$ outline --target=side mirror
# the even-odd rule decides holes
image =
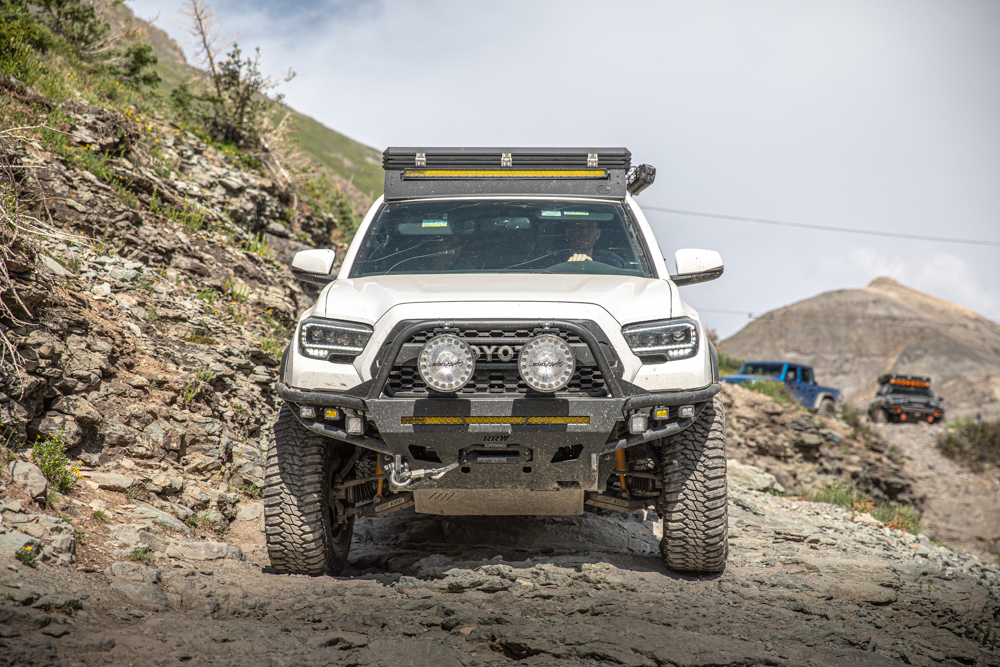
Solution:
[[[720,254],[716,251],[697,249],[680,249],[675,252],[675,261],[677,269],[677,275],[671,275],[670,279],[678,286],[694,284],[713,280],[721,276],[724,270],[723,262]]]
[[[336,257],[335,251],[331,249],[314,249],[297,252],[294,256],[291,265],[292,274],[300,281],[317,285],[325,285],[335,280],[335,276],[331,275]]]

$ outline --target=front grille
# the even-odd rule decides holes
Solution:
[[[408,345],[422,345],[435,336],[444,333],[457,335],[478,351],[477,366],[473,376],[458,394],[463,395],[524,395],[533,393],[520,377],[517,366],[517,353],[522,345],[543,332],[557,335],[571,345],[587,345],[578,334],[553,328],[515,328],[462,327],[445,329],[439,328],[415,333],[404,342]],[[417,398],[431,395],[412,358],[407,362],[393,364],[384,391],[387,396],[405,398]],[[597,366],[584,366],[578,365],[570,383],[555,396],[577,396],[604,397],[609,395],[603,375]],[[506,358],[487,351],[510,347],[511,357]]]
[[[520,377],[517,368],[477,368],[472,378],[458,394],[496,395],[527,394],[530,390]],[[390,372],[385,391],[388,396],[404,398],[426,397],[431,393],[423,381],[416,366],[395,366]],[[601,397],[608,396],[602,372],[594,367],[577,368],[567,387],[554,395],[561,396],[575,395],[580,396]]]

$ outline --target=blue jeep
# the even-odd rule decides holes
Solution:
[[[839,389],[820,386],[815,383],[814,373],[811,367],[783,362],[753,361],[744,363],[737,374],[720,378],[723,382],[738,384],[754,383],[761,380],[771,380],[783,382],[793,397],[804,407],[814,411],[823,416],[831,416],[835,414],[840,395]]]

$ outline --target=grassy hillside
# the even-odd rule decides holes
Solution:
[[[287,108],[295,114],[295,123],[291,138],[308,158],[329,168],[335,174],[351,184],[370,201],[382,194],[384,183],[384,173],[381,167],[381,153],[377,150],[353,140],[329,128],[312,118]],[[163,31],[153,26],[148,28],[144,40],[152,46],[159,60],[154,69],[161,76],[160,92],[164,97],[169,96],[171,90],[182,83],[203,79],[204,73],[186,63],[181,48]],[[130,9],[123,5],[116,9],[117,19],[123,23],[135,20]]]

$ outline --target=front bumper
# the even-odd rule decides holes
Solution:
[[[722,386],[716,383],[697,391],[643,393],[611,398],[482,398],[424,399],[364,398],[349,395],[296,391],[279,382],[276,387],[279,396],[294,407],[293,411],[306,428],[332,438],[379,452],[386,465],[399,456],[413,467],[433,468],[458,463],[457,469],[437,480],[426,477],[418,484],[421,489],[445,488],[456,489],[508,488],[545,490],[559,487],[599,491],[616,464],[613,452],[671,435],[689,427]],[[298,408],[312,405],[321,416],[325,408],[336,408],[364,415],[367,424],[366,435],[349,435],[344,429],[343,420],[303,419]],[[624,433],[623,422],[630,413],[663,407],[669,408],[669,419],[649,422],[650,428],[641,434]],[[694,406],[694,417],[677,418],[678,406]]]

